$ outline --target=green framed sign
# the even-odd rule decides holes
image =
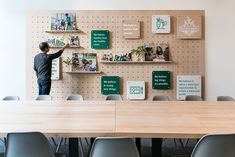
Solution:
[[[171,87],[171,72],[169,71],[153,71],[152,74],[152,89],[157,89],[161,90],[170,89]]]
[[[102,76],[101,79],[101,93],[105,95],[112,94],[120,94],[120,77],[118,76]]]
[[[110,34],[108,30],[92,30],[91,33],[91,48],[96,49],[109,49],[110,45]]]

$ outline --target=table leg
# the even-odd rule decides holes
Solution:
[[[161,157],[162,155],[162,138],[152,138],[152,157]]]
[[[69,157],[79,157],[79,151],[78,142],[78,138],[69,138]]]
[[[141,157],[141,138],[137,138],[135,139],[136,141],[136,145],[140,155]]]

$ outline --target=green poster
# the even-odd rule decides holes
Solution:
[[[170,89],[171,87],[171,75],[170,71],[153,71],[152,74],[152,88],[155,89],[161,89],[159,90]]]
[[[105,95],[112,94],[120,94],[120,77],[118,76],[102,76],[101,81],[101,93]]]
[[[109,49],[110,45],[110,35],[108,30],[95,30],[91,31],[91,48],[96,49]]]

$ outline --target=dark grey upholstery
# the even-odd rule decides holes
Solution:
[[[232,97],[228,96],[218,96],[217,99],[217,101],[234,101],[234,99]]]
[[[202,98],[200,96],[194,95],[188,95],[185,97],[185,101],[202,101]]]
[[[170,101],[170,98],[168,96],[162,95],[158,95],[153,97],[153,101]]]
[[[47,139],[42,133],[36,132],[32,132],[30,133],[9,133],[7,136],[7,145],[6,150],[5,157],[55,157],[54,153]]]
[[[192,153],[191,157],[235,157],[235,134],[232,134],[228,135],[209,135],[202,138],[195,147]]]
[[[90,157],[139,157],[138,151],[135,144],[132,139],[126,138],[97,138],[94,143],[91,150]]]

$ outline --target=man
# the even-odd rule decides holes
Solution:
[[[42,52],[38,54],[34,57],[34,69],[36,73],[38,86],[39,91],[39,95],[48,95],[50,94],[51,84],[51,76],[52,60],[57,58],[61,56],[64,50],[64,49],[69,47],[69,44],[67,44],[60,50],[56,53],[52,54],[46,54],[49,52],[50,48],[49,44],[47,42],[43,42],[39,44],[39,47]]]

